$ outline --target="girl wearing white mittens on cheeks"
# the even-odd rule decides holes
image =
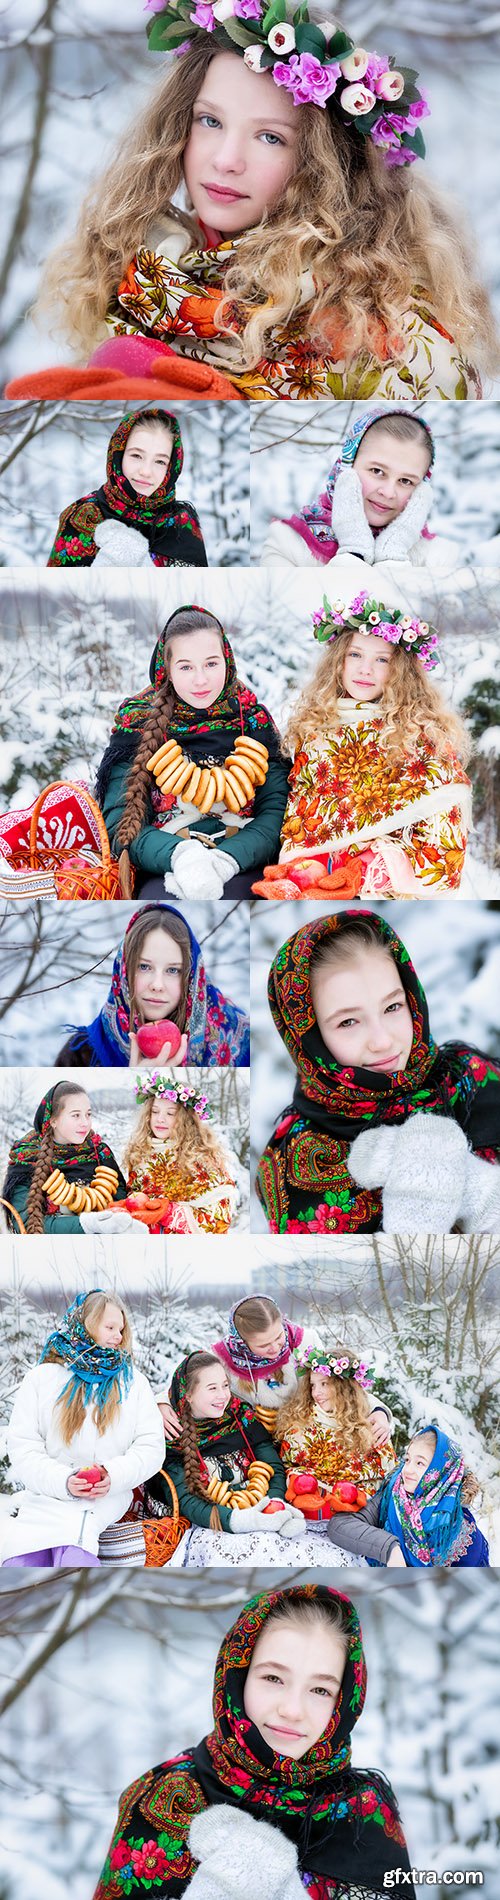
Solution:
[[[385,919],[369,911],[347,910],[308,923],[281,947],[269,971],[268,996],[275,1024],[298,1071],[293,1100],[284,1110],[258,1165],[256,1185],[272,1232],[452,1232],[497,1232],[500,1224],[500,1064],[457,1041],[437,1046],[431,1034],[426,997],[405,947]]]
[[[134,1488],[144,1482],[156,1468],[164,1446],[157,1408],[147,1379],[134,1368],[129,1321],[121,1303],[98,1290],[77,1296],[47,1340],[39,1364],[29,1370],[16,1393],[7,1442],[12,1475],[24,1488],[12,1496],[10,1514],[4,1526],[3,1549],[5,1566],[86,1567],[97,1564],[99,1533],[122,1517],[131,1503]]]
[[[176,501],[175,486],[183,465],[182,439],[177,418],[164,408],[150,407],[125,415],[115,429],[108,444],[106,481],[98,490],[78,500],[63,511],[47,566],[149,566],[150,560],[157,566],[208,566],[199,520],[192,506]]]
[[[398,409],[368,409],[351,424],[341,450],[329,472],[324,490],[296,515],[271,522],[262,551],[261,565],[272,567],[286,565],[307,567],[337,563],[336,574],[343,587],[362,585],[364,565],[382,567],[408,564],[437,573],[455,573],[458,556],[457,543],[431,533],[427,524],[432,505],[432,472],[435,452],[431,430],[424,418],[404,412],[399,404]]]
[[[305,1900],[376,1900],[386,1891],[385,1873],[402,1871],[407,1892],[415,1899],[406,1844],[394,1791],[381,1771],[351,1767],[351,1734],[364,1706],[367,1678],[359,1616],[350,1599],[323,1585],[307,1584],[269,1590],[250,1599],[223,1640],[216,1663],[213,1700],[214,1728],[201,1742],[146,1773],[121,1796],[118,1822],[93,1900],[115,1900],[128,1890],[140,1895],[154,1884],[164,1900]]]
[[[229,1158],[210,1125],[210,1109],[206,1096],[181,1075],[153,1071],[136,1077],[136,1098],[140,1106],[140,1114],[124,1155],[124,1166],[128,1172],[126,1207],[135,1220],[141,1221],[154,1233],[187,1233],[199,1231],[218,1235],[228,1232],[237,1198],[236,1184],[231,1174]]]
[[[178,898],[216,898],[248,895],[258,870],[277,853],[287,794],[287,768],[281,754],[279,735],[269,712],[238,678],[233,652],[218,618],[194,605],[173,612],[155,647],[150,668],[151,687],[124,702],[118,711],[112,736],[98,774],[97,791],[115,856],[126,853],[137,874],[141,896],[163,896],[164,890]]]

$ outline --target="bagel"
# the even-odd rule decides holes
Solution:
[[[202,767],[200,771],[200,777],[195,794],[191,793],[191,800],[199,809],[204,799],[210,780],[210,769],[206,767]]]
[[[229,805],[228,791],[235,797],[237,796],[238,800],[237,811],[242,810],[247,801],[246,796],[237,780],[226,769],[225,774],[225,794],[226,802],[231,810],[233,807]]]
[[[216,784],[213,772],[209,770],[209,781],[203,798],[201,804],[198,797],[198,807],[202,815],[208,815],[216,799]]]
[[[237,783],[245,794],[246,803],[252,802],[255,794],[255,783],[246,773],[243,767],[237,761],[230,766],[231,773],[231,777],[235,779]]]
[[[43,1185],[43,1192],[48,1193],[51,1189],[55,1188],[63,1182],[64,1178],[60,1170],[56,1167]]]
[[[214,766],[212,770],[216,785],[216,802],[224,802],[225,782],[225,775],[223,769],[218,766]]]
[[[160,748],[154,753],[147,763],[146,769],[154,773],[161,762],[166,762],[167,758],[171,757],[173,762],[174,756],[178,757],[182,757],[182,749],[175,740],[169,740]]]
[[[256,759],[242,748],[237,754],[238,762],[244,769],[251,771],[253,780],[256,785],[264,785],[268,770],[268,766]]]
[[[244,733],[237,737],[234,743],[234,749],[240,749],[245,746],[254,752],[262,756],[263,761],[267,762],[269,757],[268,750],[266,746],[249,735]]]
[[[195,798],[200,782],[202,774],[200,766],[193,766],[192,779],[186,783],[184,790],[184,794],[186,802],[195,803]]]

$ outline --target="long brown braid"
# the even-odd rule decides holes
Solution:
[[[46,1197],[43,1193],[43,1184],[53,1170],[56,1163],[56,1143],[52,1120],[45,1134],[41,1136],[31,1184],[28,1196],[26,1226],[28,1234],[40,1234],[44,1232],[44,1217],[46,1209]],[[66,1099],[76,1094],[86,1095],[86,1090],[75,1084],[64,1082],[56,1085],[52,1100],[52,1117],[54,1110],[54,1096],[57,1089],[57,1112],[63,1106]]]
[[[132,843],[142,829],[151,788],[151,776],[146,769],[148,760],[159,748],[167,738],[176,702],[176,695],[168,677],[154,693],[135,757],[127,778],[124,810],[116,834],[118,844],[125,849]],[[183,608],[171,616],[161,637],[163,643],[163,661],[166,671],[171,657],[173,643],[176,638],[187,637],[205,629],[213,633],[222,644],[223,630],[217,618],[202,610]]]
[[[193,1394],[200,1372],[213,1365],[220,1371],[221,1362],[216,1355],[201,1351],[191,1356],[186,1383],[186,1393],[182,1408],[182,1439],[178,1441],[184,1467],[185,1478],[191,1493],[207,1501],[207,1490],[200,1475],[200,1453],[197,1441],[196,1426],[189,1400],[189,1393]],[[210,1518],[210,1529],[221,1530],[221,1519],[217,1507],[213,1506]]]

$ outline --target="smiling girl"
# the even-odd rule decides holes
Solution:
[[[140,1114],[124,1155],[124,1167],[128,1170],[127,1209],[153,1232],[225,1234],[230,1227],[237,1196],[228,1155],[210,1125],[210,1112],[207,1098],[180,1076],[173,1078],[155,1071],[137,1078],[136,1093]]]
[[[99,565],[132,566],[148,565],[150,559],[157,566],[207,566],[207,559],[198,516],[190,504],[177,502],[174,490],[183,466],[182,438],[177,418],[164,408],[149,407],[124,416],[114,430],[108,445],[106,481],[98,490],[76,501],[62,513],[47,566],[90,566],[97,561]]]
[[[376,1491],[355,1517],[350,1515],[341,1520],[332,1519],[327,1532],[328,1538],[372,1563],[402,1567],[441,1565],[445,1567],[489,1567],[489,1546],[469,1507],[480,1487],[472,1472],[466,1469],[464,1459],[457,1445],[435,1425],[424,1425],[410,1440],[402,1457],[386,1483]]]
[[[146,1025],[172,1024],[180,1036],[177,1048],[167,1034],[155,1057],[161,1065],[192,1065],[247,1066],[249,1061],[249,1018],[207,980],[200,946],[185,919],[170,904],[143,905],[130,919],[122,942],[117,949],[108,999],[93,1022],[73,1032],[56,1059],[56,1066],[140,1066],[141,1054],[136,1034]]]
[[[32,1131],[12,1144],[2,1193],[24,1220],[28,1234],[84,1232],[88,1220],[92,1231],[109,1223],[110,1215],[115,1220],[122,1217],[113,1215],[114,1204],[123,1201],[126,1191],[125,1181],[108,1143],[92,1129],[92,1108],[85,1089],[71,1082],[59,1082],[44,1096],[35,1113]],[[129,1227],[130,1223],[123,1214],[123,1225]],[[9,1223],[14,1229],[16,1224],[11,1214]]]
[[[457,572],[457,543],[431,533],[427,525],[432,503],[433,438],[428,422],[399,409],[366,410],[351,423],[340,452],[329,472],[324,488],[313,502],[286,520],[272,520],[262,549],[262,565],[272,567],[285,565],[312,567],[337,562],[336,572],[343,587],[362,584],[365,565],[389,566],[393,576],[396,563],[428,568],[434,573]]]
[[[315,637],[325,648],[315,674],[293,709],[283,744],[294,755],[278,865],[266,867],[263,881],[253,884],[254,893],[271,898],[317,897],[429,897],[460,886],[471,814],[470,782],[464,768],[470,744],[460,719],[448,710],[429,676],[436,663],[437,636],[427,623],[377,602],[364,591],[346,607],[338,600],[313,615]]]
[[[477,282],[467,241],[445,200],[413,175],[413,162],[424,154],[421,124],[429,109],[411,74],[398,71],[389,56],[363,51],[332,21],[313,22],[304,8],[292,7],[286,21],[279,1],[268,10],[262,0],[173,1],[161,7],[151,0],[150,49],[178,53],[145,111],[127,131],[116,157],[84,203],[75,235],[51,258],[42,298],[56,308],[76,349],[95,352],[107,329],[113,338],[91,360],[133,374],[175,352],[220,368],[240,394],[253,398],[369,396],[463,398],[481,395],[477,363],[497,364],[497,347],[486,293]]]

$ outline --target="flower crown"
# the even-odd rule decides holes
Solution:
[[[338,599],[331,604],[323,595],[323,612],[318,611],[313,614],[314,637],[321,643],[328,643],[345,630],[361,630],[366,634],[373,634],[392,644],[401,644],[421,661],[427,671],[439,664],[438,637],[436,630],[426,622],[417,617],[404,614],[400,608],[391,609],[369,597],[368,592],[361,592],[348,607]]]
[[[142,1105],[154,1097],[158,1099],[191,1109],[203,1121],[208,1121],[211,1117],[211,1111],[207,1096],[198,1093],[197,1089],[177,1079],[172,1079],[164,1072],[154,1070],[145,1075],[139,1074],[136,1079],[135,1088],[136,1099]]]
[[[241,55],[252,72],[270,71],[276,84],[286,87],[296,105],[309,104],[337,109],[341,123],[355,127],[362,138],[369,138],[382,151],[386,167],[403,166],[426,154],[419,120],[429,115],[429,104],[416,85],[417,72],[409,68],[395,69],[393,59],[359,47],[334,20],[312,21],[305,0],[297,6],[290,0],[272,0],[268,7],[264,0],[167,0],[145,0],[146,10],[155,15],[146,28],[150,50],[183,54],[200,32],[214,34],[214,44]]]
[[[296,1355],[297,1372],[299,1377],[306,1373],[316,1371],[325,1377],[334,1376],[344,1380],[352,1380],[366,1388],[373,1384],[374,1368],[344,1352],[336,1354],[320,1347],[312,1346]]]

